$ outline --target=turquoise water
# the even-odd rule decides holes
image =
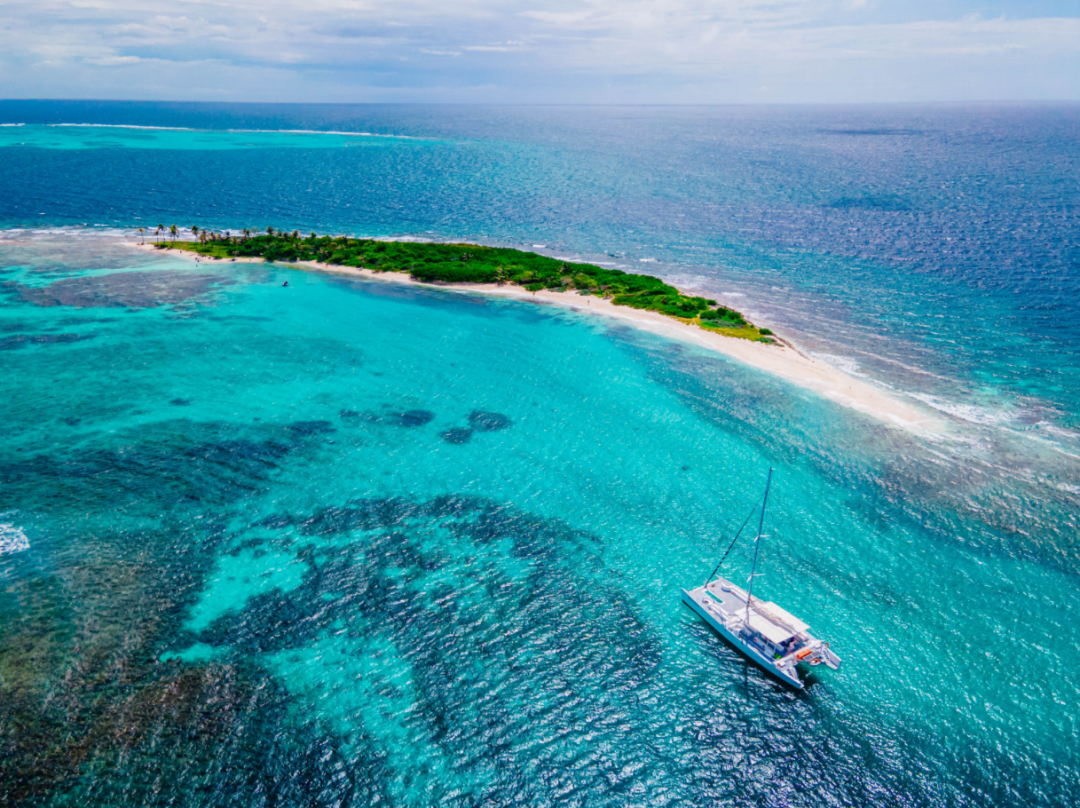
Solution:
[[[25,124],[0,126],[0,147],[14,147],[71,150],[111,148],[127,148],[165,150],[193,150],[204,151],[295,148],[299,149],[342,148],[386,145],[402,137],[361,132],[349,132],[304,130],[270,131],[240,129],[230,130],[225,133],[192,128],[127,125],[114,126],[94,124],[61,123],[57,124]],[[424,145],[437,145],[432,141]]]
[[[70,237],[43,237],[29,245],[4,245],[9,292],[0,327],[35,339],[5,346],[2,521],[19,526],[30,548],[3,556],[5,797],[55,803],[285,804],[581,803],[900,804],[1070,803],[1077,783],[1077,652],[1074,509],[1043,512],[1041,536],[1021,538],[1000,526],[1014,504],[978,479],[966,480],[963,497],[997,511],[978,519],[926,479],[937,460],[914,440],[720,358],[573,312],[459,294],[332,278],[266,265],[214,264],[195,287],[190,263],[92,239],[75,252]],[[764,553],[764,590],[810,622],[846,659],[840,672],[810,676],[807,694],[789,692],[752,669],[679,603],[678,588],[704,579],[727,532],[757,495],[767,466],[777,467],[776,504]],[[97,292],[54,306],[26,301],[44,273],[55,285],[90,278]],[[453,429],[471,430],[465,443],[446,439]],[[731,564],[745,571],[747,546]]]
[[[40,805],[686,805],[1075,805],[1080,799],[1080,586],[1075,187],[1059,181],[1074,163],[1069,110],[1007,111],[599,111],[588,126],[575,111],[159,109],[3,104],[25,127],[0,127],[0,360],[0,803]],[[946,420],[946,431],[930,438],[896,430],[721,357],[569,310],[301,272],[282,265],[190,262],[129,247],[134,226],[174,220],[236,229],[258,224],[384,235],[478,238],[645,269],[716,293]],[[767,467],[777,471],[763,554],[762,594],[805,619],[845,660],[840,672],[811,672],[806,693],[788,692],[730,650],[679,602],[679,587],[702,582],[761,489]],[[750,564],[745,543],[726,566],[737,581]],[[146,129],[45,126],[101,119]]]
[[[714,108],[611,108],[189,104],[1,101],[0,130],[0,228],[208,226],[223,229],[272,226],[289,230],[473,240],[523,247],[657,273],[741,309],[799,339],[804,348],[833,356],[969,424],[998,419],[1080,454],[1080,274],[1080,186],[1068,179],[1080,175],[1078,105]]]

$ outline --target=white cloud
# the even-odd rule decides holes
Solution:
[[[907,19],[893,6],[856,0],[461,0],[311,0],[301,5],[281,0],[239,0],[227,4],[182,0],[0,0],[0,96],[114,97],[119,71],[141,71],[155,79],[119,85],[125,96],[177,98],[229,97],[228,73],[235,97],[274,100],[381,100],[385,99],[484,100],[483,91],[493,100],[591,101],[909,100],[972,96],[1080,97],[1080,19],[987,18],[964,12],[967,0],[942,0],[951,15],[942,19]],[[982,73],[983,90],[970,77]]]
[[[524,49],[521,44],[510,45],[510,44],[504,45],[467,46],[462,50],[474,52],[508,52],[519,51]]]
[[[91,65],[107,67],[111,66],[128,65],[136,64],[145,61],[138,57],[130,56],[114,56],[87,57],[83,59],[84,63]]]

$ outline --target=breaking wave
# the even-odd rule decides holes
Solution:
[[[974,405],[949,402],[930,394],[910,392],[906,394],[938,411],[970,423],[984,425],[998,425],[1010,423],[1014,420],[1014,415],[1007,412],[996,412]]]
[[[44,125],[51,127],[123,129],[138,130],[219,133],[291,134],[386,138],[403,139],[425,139],[404,135],[382,134],[360,131],[317,130],[305,129],[203,129],[187,127],[180,127],[90,123],[56,123]],[[0,124],[4,126],[21,126],[25,124]]]
[[[850,375],[866,375],[860,372],[860,365],[858,361],[853,358],[845,356],[823,352],[815,352],[813,357],[818,359],[841,370]]]
[[[3,555],[28,550],[30,545],[27,537],[22,529],[12,524],[4,524],[0,523],[0,555]]]
[[[133,125],[109,124],[89,123],[58,123],[44,125],[57,128],[67,127],[82,128],[97,128],[120,129],[145,130],[174,131],[200,131],[202,130],[184,127],[171,127],[155,126]]]

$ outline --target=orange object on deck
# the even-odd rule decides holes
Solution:
[[[796,659],[801,661],[814,652],[809,648],[805,648],[796,653]]]

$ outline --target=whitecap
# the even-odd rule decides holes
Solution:
[[[812,353],[814,357],[843,371],[851,375],[861,375],[858,361],[850,357],[826,353]]]
[[[424,244],[435,243],[433,239],[421,236],[376,236],[369,239],[377,242],[392,243],[415,243]]]
[[[21,127],[25,125],[24,123],[0,123],[0,127]]]
[[[1014,414],[1001,411],[996,412],[974,405],[946,401],[929,394],[908,392],[907,395],[926,404],[934,409],[970,423],[985,425],[995,425],[1008,423],[1014,420]]]
[[[1075,431],[1059,427],[1044,420],[1039,422],[1035,425],[1041,429],[1053,434],[1063,437],[1073,439],[1080,438],[1080,433]]]
[[[22,529],[12,524],[0,524],[0,555],[18,552],[29,549],[29,541]]]
[[[168,131],[203,131],[185,127],[174,127],[156,126],[134,125],[107,124],[95,123],[58,123],[56,124],[46,124],[46,126],[53,127],[97,128],[120,129],[145,130]]]
[[[271,130],[259,129],[230,129],[222,130],[181,127],[92,123],[66,123],[44,124],[51,127],[122,129],[154,131],[170,131],[211,133],[233,133],[319,135],[419,140],[426,139],[411,136],[352,131],[320,130],[292,129]],[[20,126],[24,124],[4,124],[14,126]]]
[[[92,240],[110,240],[118,238],[130,238],[136,233],[135,228],[119,228],[106,224],[84,224],[77,226],[61,226],[57,227],[0,231],[0,234],[9,234],[16,233],[31,237],[38,236],[62,236],[72,238]]]
[[[892,364],[911,372],[932,377],[937,379],[955,384],[956,380],[949,377],[940,375],[916,366],[908,364],[893,358],[868,351],[860,351],[860,353],[879,361]],[[866,336],[878,337],[879,336],[871,333]]]
[[[355,131],[317,130],[295,129],[272,130],[254,129],[229,129],[228,132],[233,133],[283,134],[326,135],[356,137],[384,138],[418,140],[427,139],[411,136],[387,134],[380,134],[367,132]]]
[[[1054,451],[1073,459],[1080,460],[1080,455],[1069,451],[1062,447],[1055,441],[1044,438],[1030,432],[1021,432],[1021,436],[1030,441],[1040,444],[1049,448]]]

